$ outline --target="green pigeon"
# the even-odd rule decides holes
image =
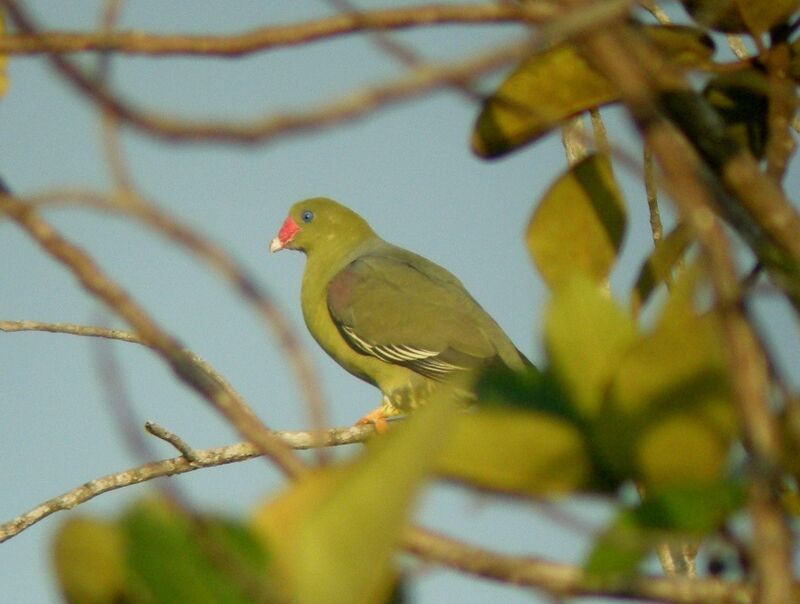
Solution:
[[[478,370],[489,365],[500,364],[519,371],[530,364],[499,326],[450,272],[425,258],[387,242],[377,235],[364,219],[348,208],[328,198],[312,198],[295,203],[269,248],[271,253],[285,248],[303,251],[307,257],[301,288],[302,313],[309,331],[321,347],[348,372],[379,388],[383,395],[381,405],[357,423],[373,423],[379,432],[386,431],[386,418],[413,411],[444,383],[452,384],[468,398]]]

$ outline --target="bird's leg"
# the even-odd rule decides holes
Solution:
[[[377,407],[359,419],[356,423],[356,425],[373,424],[375,431],[379,434],[385,434],[388,430],[388,423],[386,414],[384,412],[383,407]]]
[[[375,431],[379,434],[385,434],[388,430],[388,423],[387,419],[393,416],[402,414],[396,407],[389,396],[384,395],[380,406],[372,410],[357,421],[355,425],[362,425],[371,423],[375,427]]]

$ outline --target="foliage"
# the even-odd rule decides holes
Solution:
[[[800,1],[684,0],[691,26],[652,25],[635,12],[613,26],[643,72],[642,81],[625,82],[601,57],[608,38],[590,46],[591,33],[563,38],[523,58],[484,102],[472,133],[472,149],[483,158],[497,158],[530,145],[570,118],[615,102],[626,106],[645,142],[658,152],[680,217],[666,235],[659,233],[630,290],[612,296],[609,280],[629,229],[626,207],[640,200],[624,200],[603,140],[557,177],[532,210],[524,239],[534,267],[550,290],[541,337],[546,355],[539,368],[517,373],[491,367],[479,379],[475,406],[460,410],[447,393],[369,444],[354,459],[300,473],[282,494],[268,496],[248,522],[199,515],[162,500],[144,499],[112,520],[73,517],[63,524],[53,547],[60,588],[69,602],[204,602],[379,603],[402,599],[397,558],[417,496],[431,480],[451,480],[477,491],[533,499],[588,495],[616,502],[617,516],[596,538],[584,564],[587,588],[614,594],[637,585],[642,561],[662,544],[698,543],[711,534],[727,538],[733,520],[748,515],[754,527],[740,553],[745,559],[761,556],[760,513],[771,513],[778,526],[795,501],[798,440],[796,400],[773,372],[760,379],[756,369],[770,366],[746,307],[751,293],[744,265],[734,263],[730,237],[715,229],[715,214],[741,236],[741,244],[766,272],[778,294],[798,306],[800,258],[775,211],[797,219],[779,186],[797,97],[789,98],[790,112],[782,114],[779,83],[795,92],[800,41],[793,39]],[[715,58],[717,31],[743,33],[757,40],[761,53],[727,65]],[[663,153],[663,132],[686,138],[686,157]],[[764,417],[761,435],[744,419],[752,407]],[[634,484],[640,493],[633,504],[623,496]],[[788,61],[782,70],[773,66],[780,51]],[[680,161],[689,184],[669,164]],[[760,359],[763,363],[743,366],[742,358]],[[780,434],[775,429],[779,417],[788,421]],[[700,188],[713,204],[689,192]]]

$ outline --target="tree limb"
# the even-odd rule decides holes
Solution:
[[[532,24],[549,21],[561,12],[552,2],[536,1],[520,6],[508,3],[470,4],[453,5],[437,4],[347,13],[294,24],[263,27],[232,35],[161,35],[138,31],[100,32],[65,32],[55,31],[27,32],[0,36],[0,54],[23,55],[92,52],[115,52],[129,55],[235,57],[282,47],[300,45],[337,36],[368,31],[380,31],[447,24],[519,23]]]

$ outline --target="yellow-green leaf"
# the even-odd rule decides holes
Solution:
[[[756,34],[765,33],[777,25],[787,22],[790,16],[800,8],[800,0],[738,0],[738,5],[742,18],[752,32]]]
[[[561,44],[525,60],[508,76],[495,93],[487,99],[478,117],[472,138],[472,148],[477,155],[488,158],[497,157],[511,151],[545,133],[564,119],[593,107],[614,101],[619,97],[616,89],[601,75],[591,67],[575,48],[567,44]]]
[[[546,495],[576,491],[585,487],[590,481],[591,465],[584,437],[576,425],[554,415],[505,407],[491,407],[464,414],[457,418],[450,437],[438,463],[438,471],[442,475],[480,488],[515,494]]]
[[[715,45],[712,38],[703,30],[695,27],[680,25],[648,25],[641,28],[645,34],[654,45],[672,61],[681,65],[702,67],[708,65],[715,51]]]
[[[611,391],[612,405],[598,426],[598,442],[604,443],[603,449],[613,464],[648,485],[660,486],[676,484],[708,483],[718,480],[724,471],[730,446],[736,434],[736,422],[729,394],[729,389],[718,321],[714,314],[679,317],[675,311],[683,306],[673,306],[670,321],[661,321],[655,330],[639,339],[621,360]],[[626,425],[627,437],[619,439],[619,425]]]
[[[433,467],[455,413],[455,405],[447,395],[430,403],[388,434],[376,439],[356,461],[318,471],[302,479],[285,493],[257,511],[254,521],[255,529],[272,545],[284,577],[287,592],[292,604],[369,604],[386,601],[392,586],[393,576],[391,561],[416,492]]]
[[[526,233],[527,246],[534,263],[548,285],[555,289],[576,274],[583,274],[599,284],[605,282],[620,248],[626,227],[626,214],[621,194],[612,174],[609,161],[605,156],[594,154],[574,165],[558,178],[538,204],[529,222]]]
[[[653,251],[643,264],[638,275],[632,294],[631,301],[633,312],[637,314],[653,292],[661,284],[669,281],[673,270],[686,250],[692,239],[691,231],[686,225],[681,223],[674,228],[670,233],[657,242]]]
[[[122,531],[112,522],[84,517],[73,517],[61,525],[55,536],[53,548],[53,560],[58,581],[65,598],[73,604],[114,604],[121,601],[126,589],[125,540]]]
[[[605,290],[583,278],[577,277],[555,291],[545,317],[545,342],[551,367],[572,399],[579,413],[586,418],[592,418],[600,412],[602,402],[620,361],[636,338],[636,327],[632,318],[620,309]]]

